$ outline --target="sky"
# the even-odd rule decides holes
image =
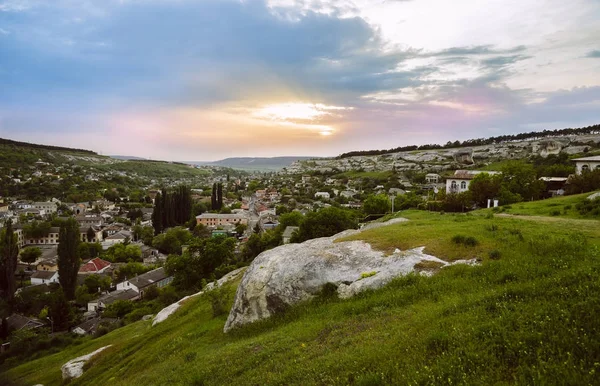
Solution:
[[[437,143],[548,129],[586,126],[600,123],[600,0],[585,0],[194,0],[0,0],[0,138],[88,149],[99,153],[181,161],[204,161],[247,156],[334,156],[346,151],[391,148],[403,145]]]

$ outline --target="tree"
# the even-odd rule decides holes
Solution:
[[[480,173],[473,178],[469,186],[469,190],[471,193],[473,201],[480,207],[487,207],[487,199],[498,199],[500,193],[502,181],[501,175],[491,175],[487,173]]]
[[[58,263],[59,281],[62,288],[67,299],[71,300],[75,298],[75,290],[77,282],[77,275],[81,262],[79,254],[80,236],[79,226],[76,220],[71,218],[62,225],[59,233],[58,256]]]
[[[37,247],[27,247],[22,250],[20,254],[20,260],[28,264],[29,270],[31,269],[31,264],[41,257],[42,253],[41,249]]]
[[[390,201],[387,195],[383,194],[376,195],[371,195],[367,197],[363,204],[363,211],[367,214],[384,214],[388,212],[390,208]]]
[[[217,201],[217,183],[213,183],[213,185],[211,193],[211,208],[212,210],[216,210],[218,209],[217,206],[218,206]]]
[[[297,231],[292,238],[291,242],[300,242],[311,239],[321,237],[327,237],[332,236],[347,229],[355,229],[357,226],[356,216],[354,212],[336,207],[329,207],[318,211],[308,213]]]
[[[157,235],[161,233],[163,229],[163,216],[162,211],[163,207],[162,202],[162,197],[160,193],[157,193],[155,200],[155,204],[154,209],[152,215],[152,223],[154,230],[154,234]]]
[[[0,233],[0,289],[1,297],[10,303],[13,299],[16,288],[15,274],[17,263],[18,252],[17,235],[13,233],[12,221],[8,220],[5,228]]]

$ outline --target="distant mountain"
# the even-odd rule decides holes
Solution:
[[[109,155],[110,159],[111,158],[122,160],[148,160],[145,158],[133,156],[115,155]]]
[[[262,171],[269,170],[280,170],[291,165],[294,161],[303,161],[317,158],[318,157],[295,156],[287,156],[283,157],[234,157],[212,162],[187,162],[196,165],[202,165],[226,167],[235,169]]]

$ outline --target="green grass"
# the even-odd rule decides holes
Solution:
[[[321,298],[295,306],[284,314],[226,334],[222,332],[225,316],[213,319],[209,299],[193,298],[168,320],[153,329],[148,322],[137,322],[102,337],[11,369],[0,368],[10,383],[60,385],[60,366],[68,360],[108,344],[115,345],[98,357],[81,378],[71,384],[151,385],[294,384],[309,385],[440,384],[596,384],[600,368],[600,325],[596,322],[600,309],[600,227],[585,225],[590,221],[556,218],[544,224],[517,218],[454,215],[408,211],[401,214],[412,221],[366,231],[356,237],[371,241],[375,247],[384,249],[426,246],[426,251],[448,259],[481,257],[481,266],[457,265],[440,269],[433,277],[411,275],[396,280],[381,290],[367,292],[348,300]],[[453,243],[451,238],[457,234],[475,237],[479,244],[471,246]],[[489,251],[500,251],[494,260],[487,258]]]
[[[202,177],[208,175],[207,171],[191,167],[183,164],[158,161],[130,160],[111,164],[99,165],[95,165],[96,168],[103,171],[107,171],[112,170],[131,173],[136,173],[139,175],[154,178],[183,178]]]
[[[501,207],[499,209],[502,213],[519,216],[545,216],[566,218],[579,219],[594,219],[593,217],[580,214],[576,207],[576,205],[584,200],[594,192],[553,198],[543,200],[517,203]],[[488,213],[494,209],[485,209],[473,213]],[[599,220],[600,218],[594,218]]]
[[[369,178],[383,181],[388,179],[394,175],[391,171],[372,171],[368,172],[364,171],[363,172],[357,171],[347,171],[333,176],[333,178],[347,178],[352,179],[365,178]]]

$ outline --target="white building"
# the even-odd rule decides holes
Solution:
[[[454,175],[447,178],[446,183],[446,193],[460,193],[464,192],[468,190],[471,180],[477,175],[481,173],[486,173],[491,175],[498,174],[500,172],[487,171],[461,170],[456,170]]]
[[[319,198],[330,199],[330,193],[328,192],[316,192],[315,194],[315,198]]]
[[[43,210],[46,214],[52,214],[57,212],[57,204],[54,202],[35,202],[32,204],[32,208],[37,209],[41,211]]]
[[[580,175],[582,172],[600,170],[600,156],[593,156],[589,157],[585,157],[571,160],[576,163],[576,174]]]
[[[36,271],[31,277],[31,284],[34,285],[53,283],[58,283],[59,281],[59,276],[58,271]]]

